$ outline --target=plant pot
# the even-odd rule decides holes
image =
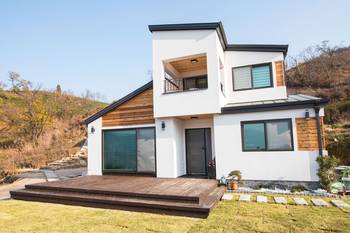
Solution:
[[[233,190],[237,190],[238,188],[238,182],[230,182],[230,189]]]
[[[350,190],[350,177],[343,177],[342,180],[343,185],[344,183],[345,188],[347,191]]]

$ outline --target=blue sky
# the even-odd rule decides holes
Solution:
[[[296,55],[305,47],[319,43],[324,40],[328,40],[333,44],[350,45],[350,0],[316,1],[312,0],[270,1],[213,1],[197,0],[189,1],[136,1],[78,0],[42,1],[30,0],[1,0],[0,5],[0,80],[5,81],[8,77],[8,71],[15,71],[21,74],[23,78],[42,85],[46,89],[55,88],[58,83],[66,90],[70,90],[79,95],[88,89],[102,94],[107,102],[117,99],[150,80],[151,60],[151,36],[147,26],[153,24],[222,21],[224,26],[229,43],[289,43],[289,55]]]

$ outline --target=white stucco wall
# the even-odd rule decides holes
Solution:
[[[263,112],[223,115],[214,116],[215,149],[216,161],[216,170],[218,180],[222,175],[227,176],[230,171],[235,170],[241,170],[243,179],[250,180],[274,180],[297,181],[318,181],[316,173],[318,166],[316,160],[319,151],[298,151],[298,147],[296,130],[295,117],[305,117],[305,110],[301,109],[299,110],[289,110],[269,112]],[[292,118],[293,133],[294,147],[294,151],[270,152],[242,152],[241,129],[240,121],[280,119],[283,118]],[[311,116],[314,116],[314,111],[309,108]],[[319,113],[323,116],[323,110]]]
[[[213,132],[213,119],[194,119],[184,120],[173,118],[160,118],[156,120],[156,133],[157,137],[156,141],[157,159],[157,177],[161,177],[172,178],[181,176],[186,174],[186,160],[185,133],[185,129],[206,128],[210,128]],[[214,137],[212,132],[212,150],[214,154]],[[163,121],[165,124],[165,129],[161,129],[161,124]]]
[[[156,127],[156,147],[157,173],[157,177],[161,177],[174,178],[180,176],[184,174],[183,161],[183,156],[182,149],[183,147],[182,142],[181,121],[174,118],[165,118],[161,119],[156,119],[155,123]],[[161,129],[161,125],[163,121],[165,125],[165,129]]]
[[[88,132],[88,172],[87,170],[88,175],[102,175],[102,118],[99,118],[89,124],[87,128]],[[94,127],[95,131],[94,133],[91,133],[91,128]]]
[[[225,73],[226,103],[232,103],[245,102],[266,100],[279,99],[283,99],[287,98],[287,93],[285,86],[276,87],[276,77],[275,66],[274,62],[277,61],[284,60],[283,53],[281,52],[256,52],[234,51],[225,51]],[[274,87],[249,90],[237,91],[233,91],[232,68],[235,67],[250,65],[265,63],[270,63],[268,62],[272,62],[272,66],[273,80]]]
[[[215,30],[191,30],[187,31],[165,31],[152,33],[153,78],[154,104],[154,114],[155,118],[166,117],[181,116],[214,113],[220,112],[219,89],[219,71],[218,48],[216,45],[218,41],[218,37]],[[202,90],[164,94],[164,67],[163,62],[170,59],[196,55],[198,54],[206,54],[207,58],[208,89]]]

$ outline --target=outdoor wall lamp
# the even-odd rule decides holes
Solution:
[[[306,110],[305,113],[305,117],[307,120],[310,119],[310,115],[309,110]]]
[[[192,58],[191,63],[194,64],[198,63],[198,60],[197,59],[193,59]]]
[[[165,122],[163,121],[162,120],[161,125],[162,130],[165,130]]]
[[[93,134],[95,132],[95,128],[93,126],[90,128],[90,132]]]

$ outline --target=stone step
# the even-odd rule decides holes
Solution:
[[[287,204],[287,201],[285,197],[274,197],[274,200],[276,204]]]
[[[239,201],[250,202],[251,198],[251,195],[245,194],[241,194],[239,198]]]
[[[316,206],[329,206],[331,205],[322,199],[311,199],[311,202]]]
[[[268,201],[267,202],[267,197],[265,196],[257,196],[256,201],[259,203],[267,203]]]
[[[228,200],[232,200],[233,199],[233,195],[228,193],[226,193],[222,196],[222,200],[227,201]]]
[[[335,206],[339,208],[350,208],[350,205],[344,202],[345,201],[337,200],[331,200],[331,203]]]
[[[293,198],[294,201],[296,205],[308,205],[308,204],[304,198]]]

